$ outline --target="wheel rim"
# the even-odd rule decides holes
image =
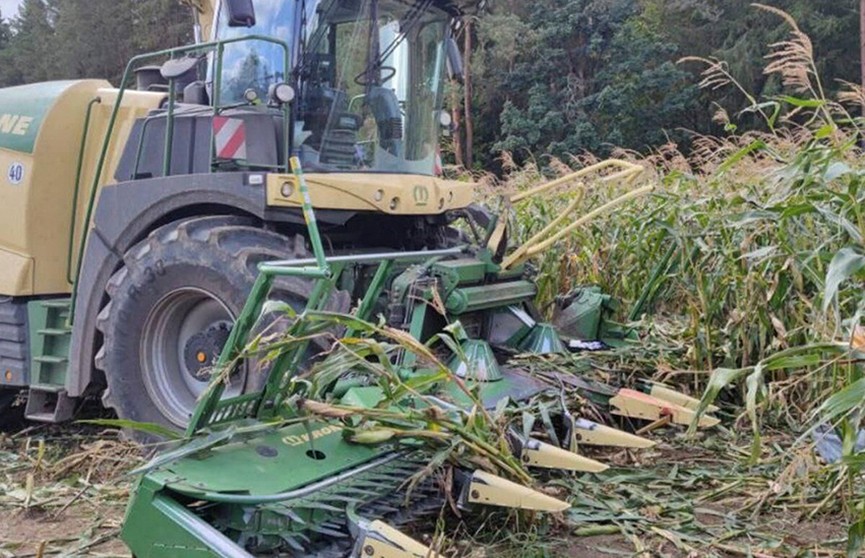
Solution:
[[[234,320],[233,314],[224,303],[211,293],[201,289],[189,287],[176,290],[163,297],[152,309],[146,321],[141,341],[141,366],[144,383],[150,397],[157,408],[173,425],[183,428],[187,425],[199,398],[208,387],[211,371]],[[230,378],[223,397],[235,396],[242,392],[245,372],[236,372]]]

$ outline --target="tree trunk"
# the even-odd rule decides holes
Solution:
[[[464,31],[465,35],[464,54],[464,105],[465,149],[465,165],[470,171],[473,167],[473,132],[472,109],[472,86],[471,65],[472,43],[472,19],[466,19],[466,23]]]
[[[458,89],[454,81],[451,91],[451,106],[453,130],[453,146],[455,157],[455,162],[458,167],[464,167],[463,147],[462,143],[461,108],[460,106],[461,102],[458,93]]]

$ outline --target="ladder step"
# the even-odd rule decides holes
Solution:
[[[35,392],[50,393],[55,394],[60,392],[64,390],[65,388],[59,385],[39,384],[35,384],[30,386],[31,392]]]
[[[48,308],[57,308],[66,309],[70,308],[71,302],[69,299],[62,299],[60,300],[51,300],[41,301],[40,303],[43,307]]]
[[[68,359],[64,357],[59,357],[47,355],[33,357],[33,360],[37,362],[51,364],[62,364],[68,362]]]
[[[49,336],[60,336],[67,335],[71,334],[71,330],[66,329],[45,328],[47,329],[41,329],[36,332],[40,335]]]

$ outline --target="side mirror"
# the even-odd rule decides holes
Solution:
[[[228,24],[229,27],[253,27],[256,23],[255,8],[254,10],[253,0],[226,0],[225,5],[227,10]]]
[[[445,44],[447,52],[447,65],[450,79],[459,83],[464,83],[464,68],[462,55],[456,40],[452,37],[448,37]]]

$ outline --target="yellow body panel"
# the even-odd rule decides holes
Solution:
[[[687,409],[696,410],[699,408],[700,400],[686,395],[659,384],[653,384],[650,392],[650,396],[676,404]],[[716,405],[710,405],[705,409],[709,413],[713,413],[720,410]]]
[[[217,0],[180,0],[191,6],[195,12],[200,35],[199,39],[203,42],[208,42],[214,40],[213,32],[216,16]]]
[[[532,440],[527,442],[523,450],[522,456],[524,463],[530,466],[549,469],[559,469],[567,471],[573,471],[599,473],[609,468],[607,465],[556,446]]]
[[[467,207],[473,200],[473,190],[470,184],[454,181],[449,181],[427,176],[394,174],[338,173],[321,174],[307,173],[305,178],[309,186],[312,205],[317,209],[379,212],[394,215],[427,215],[440,214],[449,210]],[[303,202],[294,175],[271,174],[267,179],[267,201],[270,206],[300,208]]]
[[[0,249],[0,285],[8,285],[10,289],[22,295],[33,295],[33,259]]]
[[[576,425],[577,443],[596,446],[605,446],[641,449],[650,448],[656,445],[656,443],[645,438],[604,425],[583,421],[579,421]]]
[[[0,231],[0,295],[41,295],[70,293],[71,285],[67,278],[70,230],[73,218],[73,203],[80,150],[87,107],[91,100],[98,97],[102,102],[94,105],[82,168],[78,204],[74,210],[75,232],[72,254],[77,256],[77,245],[99,155],[117,92],[107,82],[99,80],[85,80],[72,83],[56,99],[42,117],[32,154],[0,148],[0,189],[3,201]],[[124,146],[135,119],[158,105],[164,95],[127,91],[116,125],[100,185],[111,181]],[[6,171],[19,167],[21,174],[21,181],[13,181]]]

